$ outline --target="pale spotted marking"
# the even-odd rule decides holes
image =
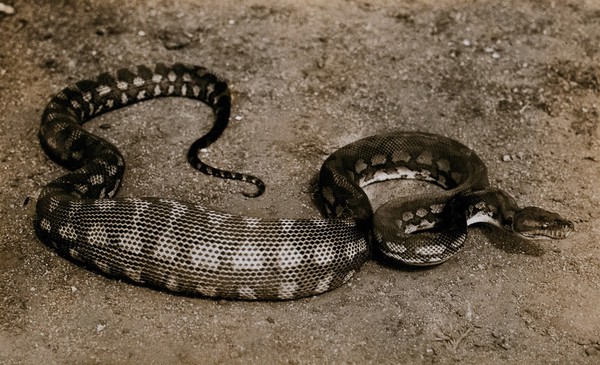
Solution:
[[[116,179],[114,185],[113,189],[109,191],[108,190],[107,196],[110,197],[114,197],[120,185],[121,180],[120,179]]]
[[[106,228],[104,224],[98,223],[94,223],[88,231],[87,240],[88,243],[93,246],[103,246],[108,244],[108,233]]]
[[[450,172],[450,164],[448,160],[444,159],[438,159],[437,161],[436,159],[436,164],[439,170],[443,172],[448,173]]]
[[[75,100],[71,100],[71,105],[72,105],[74,109],[79,110],[81,109],[81,104]]]
[[[79,184],[75,184],[75,188],[79,193],[83,195],[89,191],[88,185]]]
[[[423,208],[419,208],[415,213],[415,215],[421,218],[422,218],[428,215],[428,211],[427,210]]]
[[[214,297],[216,296],[218,291],[217,287],[203,284],[198,284],[195,288],[196,292],[203,296],[210,297]]]
[[[361,174],[363,171],[367,169],[368,165],[361,159],[360,159],[356,161],[355,166],[355,171],[357,174]]]
[[[425,151],[417,157],[416,162],[430,166],[433,164],[433,157],[431,151]]]
[[[239,288],[238,293],[240,297],[240,298],[248,300],[257,299],[254,289],[248,286],[243,286]]]
[[[281,227],[284,232],[292,232],[293,225],[295,224],[295,221],[291,219],[282,219],[281,222]]]
[[[92,93],[90,92],[85,92],[82,94],[82,98],[86,103],[90,103],[92,100]],[[95,106],[92,104],[90,104],[90,108],[92,108]]]
[[[437,214],[442,213],[443,210],[445,206],[444,204],[432,204],[434,205],[430,205],[430,210],[433,214]]]
[[[100,97],[102,97],[112,92],[112,90],[109,86],[105,85],[99,85],[96,89],[96,91]]]
[[[206,251],[203,247],[197,246],[192,247],[191,255],[192,263],[194,268],[202,268],[210,270],[217,270],[221,264],[220,258],[226,253],[224,246],[217,245]]]
[[[48,209],[50,213],[54,212],[59,206],[60,205],[60,201],[59,200],[55,198],[51,198],[49,207]]]
[[[142,270],[138,267],[128,267],[124,269],[124,274],[131,280],[135,282],[140,282],[141,280]]]
[[[324,278],[319,280],[318,284],[317,285],[317,292],[322,292],[327,291],[327,290],[330,286],[334,278],[332,273],[330,273]]]
[[[48,232],[52,231],[51,230],[51,223],[45,218],[41,220],[40,225],[42,229]]]
[[[446,246],[439,244],[441,245],[429,245],[416,248],[415,251],[418,255],[429,256],[436,256],[440,255],[446,250]]]
[[[192,92],[194,97],[198,97],[200,93],[200,87],[196,86],[193,86],[192,88]]]
[[[298,284],[294,282],[290,281],[286,281],[281,284],[279,290],[281,294],[282,299],[293,299],[295,294],[298,289]]]
[[[102,175],[91,175],[88,180],[91,185],[100,185],[104,183],[104,176]]]
[[[163,78],[163,76],[159,74],[153,74],[151,79],[152,81],[153,82],[157,84],[161,82]]]
[[[166,288],[172,291],[177,291],[177,289],[179,285],[178,281],[176,277],[170,276],[166,281]]]
[[[346,283],[347,282],[350,280],[355,273],[355,272],[356,271],[352,270],[350,271],[346,274],[342,280],[342,282]]]
[[[286,245],[284,249],[279,250],[278,254],[279,264],[282,269],[285,270],[296,267],[300,264],[303,258],[302,252],[297,248],[292,245]]]
[[[140,87],[144,85],[145,84],[145,80],[142,78],[138,76],[133,79],[133,85],[136,87]]]
[[[335,255],[337,248],[331,245],[332,244],[327,244],[323,243],[321,248],[320,250],[321,254],[315,256],[315,259],[318,264],[322,266],[325,266],[329,264],[335,259]]]
[[[265,257],[260,248],[255,245],[250,241],[246,241],[241,245],[239,246],[237,251],[233,257],[233,266],[234,270],[242,271],[246,269],[255,270],[259,270],[263,269]]]
[[[409,234],[410,234],[421,231],[431,229],[435,227],[435,222],[430,221],[423,219],[418,224],[414,224],[410,223],[405,225],[404,233]]]
[[[371,157],[371,164],[374,166],[384,165],[386,163],[387,159],[385,155],[381,154],[377,154]]]
[[[244,218],[243,219],[244,223],[250,228],[255,228],[259,225],[261,220],[258,218],[250,217],[246,217]]]
[[[401,162],[409,162],[411,158],[410,154],[403,150],[397,150],[392,153],[392,160],[394,163]]]
[[[177,78],[177,76],[174,71],[169,71],[167,77],[170,82],[174,82]],[[171,85],[170,85],[168,86],[173,86]]]
[[[212,84],[210,84],[206,86],[206,88],[207,96],[210,97],[214,95],[212,95],[214,92],[214,85]]]

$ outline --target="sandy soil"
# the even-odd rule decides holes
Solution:
[[[593,1],[405,1],[236,1],[145,1],[5,0],[15,11],[0,10],[0,275],[0,364],[135,364],[365,363],[398,364],[600,364],[600,189],[599,176],[600,3]],[[88,128],[118,144],[126,157],[128,169],[121,196],[160,196],[196,201],[221,210],[263,217],[319,217],[314,201],[315,176],[324,158],[337,148],[361,137],[394,129],[430,131],[453,137],[475,149],[489,166],[492,183],[512,193],[520,203],[557,211],[576,222],[577,235],[564,241],[529,242],[492,228],[472,228],[465,250],[449,262],[429,270],[412,270],[371,261],[346,285],[321,296],[289,302],[234,302],[176,296],[113,280],[85,270],[61,258],[36,239],[32,227],[33,208],[39,188],[64,171],[45,157],[36,138],[40,115],[51,94],[74,81],[111,69],[158,61],[199,63],[216,71],[231,81],[235,97],[233,124],[207,154],[207,160],[219,166],[262,176],[268,186],[266,195],[252,201],[239,194],[247,185],[203,176],[185,164],[186,146],[208,129],[212,119],[208,108],[188,100],[168,99],[147,102],[97,118]],[[381,201],[397,183],[378,186],[369,191]]]

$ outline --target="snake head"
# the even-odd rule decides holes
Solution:
[[[563,239],[569,237],[574,231],[574,224],[555,213],[536,207],[525,207],[516,213],[513,220],[513,230],[518,233],[528,238],[537,239],[541,238],[556,239]]]

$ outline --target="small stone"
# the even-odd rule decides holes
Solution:
[[[12,15],[15,13],[15,9],[12,6],[4,4],[5,3],[0,3],[0,13],[3,13],[8,15]]]
[[[471,42],[467,39],[464,39],[462,42],[463,45],[467,47],[471,46]]]
[[[506,154],[502,156],[502,161],[505,162],[511,161],[511,156],[507,154]]]
[[[97,324],[96,329],[96,331],[97,333],[101,333],[106,327],[106,325],[101,324]]]
[[[189,45],[192,40],[190,36],[184,32],[178,31],[165,31],[160,37],[162,40],[164,47],[169,50],[174,50],[183,48]]]
[[[137,34],[139,35],[137,36],[144,37],[146,35],[145,31],[140,30],[140,32],[139,30]]]
[[[236,115],[234,119],[237,121],[241,121],[243,119],[242,116],[238,115]]]
[[[600,351],[599,347],[595,346],[590,346],[585,349],[586,356],[600,356]]]

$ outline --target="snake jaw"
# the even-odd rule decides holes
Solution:
[[[525,237],[531,239],[564,239],[570,237],[575,230],[574,224],[555,213],[536,207],[526,207],[515,213],[513,224],[513,230]]]
[[[550,229],[543,229],[535,230],[524,232],[517,232],[526,238],[533,239],[565,239],[571,237],[574,232],[574,226],[572,222],[564,221],[567,223],[556,225],[556,228]]]

